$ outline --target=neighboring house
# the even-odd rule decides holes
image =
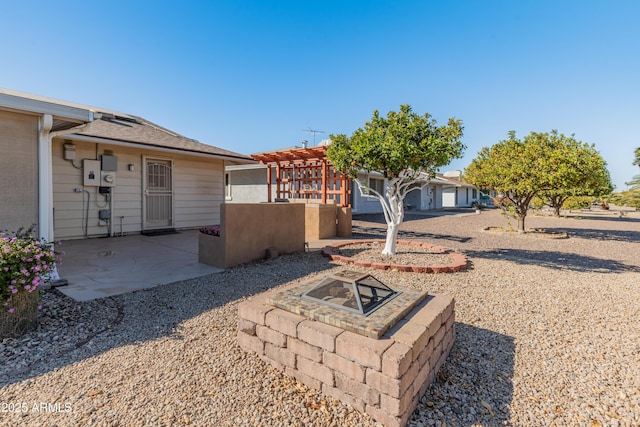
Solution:
[[[479,202],[481,195],[477,188],[473,185],[463,181],[461,171],[449,171],[437,176],[448,183],[447,185],[443,186],[442,202],[442,206],[446,208],[450,208],[471,207],[474,202]]]
[[[405,198],[404,203],[406,210],[423,210],[423,211],[443,208],[443,192],[445,187],[452,185],[449,181],[444,179],[440,176],[438,176],[428,181],[428,184],[419,190],[414,190],[408,193]],[[368,197],[362,194],[355,183],[353,183],[353,213],[382,213],[382,208],[378,198]],[[359,174],[359,180],[367,185],[379,193],[384,194],[386,188],[387,182],[382,174],[377,172],[365,173]],[[426,181],[418,181],[419,185]]]
[[[309,147],[305,144],[301,147],[295,146],[277,150],[252,154],[251,157],[261,163],[257,165],[239,165],[226,167],[227,203],[250,203],[269,202],[287,199],[304,200],[308,202],[325,204],[332,203],[342,207],[350,207],[350,181],[346,176],[336,171],[326,158],[327,144],[321,144],[314,147]]]
[[[106,236],[171,229],[193,228],[220,223],[220,204],[224,203],[224,169],[227,164],[254,163],[249,157],[190,139],[136,116],[7,90],[0,89],[0,172],[0,229],[9,229],[36,224],[41,238],[53,240]]]
[[[267,165],[259,164],[244,164],[240,165],[230,165],[225,167],[225,194],[227,203],[263,203],[268,202],[267,173]],[[272,173],[271,200],[277,199],[276,190],[276,180],[275,167],[272,167]]]
[[[455,201],[456,188],[464,188],[458,195],[458,206],[470,206],[473,201],[477,200],[479,195],[473,186],[456,180],[459,175],[458,171],[446,173],[447,177],[438,173],[424,188],[410,192],[405,199],[405,206],[407,210],[424,210],[441,209],[445,207],[444,200],[446,192],[452,192]],[[249,165],[230,165],[225,168],[226,200],[230,203],[246,203],[267,202],[269,198],[269,192],[267,182],[267,164]],[[378,199],[364,195],[353,181],[350,186],[350,203],[353,214],[376,213],[382,213],[382,207]],[[386,187],[386,180],[381,173],[376,172],[366,173],[359,174],[359,179],[378,192],[383,195]],[[284,149],[266,153],[259,153],[252,155],[259,159],[280,156],[285,159],[295,153],[314,148],[300,147],[295,146]],[[275,200],[278,196],[276,191],[278,174],[274,165],[271,170],[271,200]],[[298,188],[294,193],[285,195],[285,197],[302,197]],[[290,183],[300,179],[300,173],[293,180],[288,175]],[[467,188],[471,192],[467,198]],[[461,193],[465,197],[462,202]]]

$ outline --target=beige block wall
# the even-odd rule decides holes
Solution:
[[[267,248],[274,248],[280,254],[291,253],[305,250],[305,210],[302,204],[279,203],[243,204],[237,204],[226,204],[222,206],[221,236],[217,237],[200,234],[199,239],[199,262],[215,266],[219,268],[227,268],[260,259],[265,259]]]
[[[22,114],[0,111],[0,230],[7,230],[13,231],[23,226],[27,227],[38,222],[38,117]]]
[[[300,203],[305,205],[305,236],[306,240],[313,240],[326,239],[338,236],[341,237],[350,237],[352,234],[352,209],[338,206],[334,203],[323,204],[311,199],[289,199],[289,203]]]
[[[337,237],[352,237],[352,208],[346,207],[337,207]]]
[[[304,232],[304,205],[284,203],[272,203],[268,204],[229,204],[223,205],[222,224],[222,235],[227,240],[226,251],[226,267],[236,265],[253,260],[264,258],[268,247],[275,247],[279,253],[291,253],[304,250],[305,237]]]
[[[336,236],[336,205],[332,204],[316,204],[307,203],[305,206],[305,236],[307,240],[316,240],[334,237]]]
[[[76,160],[72,163],[63,159],[63,147],[65,140],[61,138],[53,141],[52,153],[53,161],[54,211],[54,234],[56,239],[70,239],[88,237],[107,236],[108,226],[99,224],[98,213],[99,209],[108,209],[110,205],[98,191],[98,187],[83,187],[82,159],[98,159],[107,150],[111,150],[118,160],[116,176],[116,186],[112,189],[113,209],[112,213],[113,223],[112,230],[113,234],[126,233],[140,233],[143,229],[143,164],[145,157],[156,159],[171,160],[173,164],[173,189],[174,193],[173,208],[174,228],[193,228],[220,223],[220,204],[224,201],[223,161],[204,157],[138,149],[138,148],[71,140],[76,148]],[[88,228],[84,229],[88,201]],[[82,188],[83,192],[79,193],[74,192],[74,188]],[[133,165],[134,171],[127,170],[129,163]]]

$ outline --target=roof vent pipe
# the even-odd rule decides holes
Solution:
[[[300,143],[302,144],[302,148],[307,148],[308,142],[307,140],[304,140]]]

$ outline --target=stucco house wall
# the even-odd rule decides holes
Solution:
[[[261,203],[268,202],[267,171],[267,166],[263,165],[244,165],[240,167],[232,165],[226,167],[226,174],[228,174],[229,184],[230,191],[226,198],[227,203]],[[276,177],[275,168],[273,168],[272,179],[272,200],[276,199]]]
[[[8,230],[13,231],[23,226],[27,227],[38,222],[38,170],[35,166],[38,155],[38,116],[5,111],[0,111],[0,230]]]

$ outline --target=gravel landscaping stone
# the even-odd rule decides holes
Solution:
[[[588,218],[527,217],[527,227],[567,232],[567,239],[534,239],[481,231],[486,227],[506,225],[498,211],[485,211],[480,214],[435,217],[409,213],[398,237],[453,249],[469,257],[469,269],[458,273],[430,275],[365,269],[331,262],[316,253],[300,253],[229,269],[223,273],[79,304],[54,290],[44,294],[40,326],[20,338],[0,342],[0,425],[114,426],[173,425],[225,426],[371,426],[377,423],[351,407],[300,384],[238,347],[236,338],[238,302],[264,290],[312,279],[346,268],[366,270],[385,283],[452,295],[456,300],[456,341],[448,360],[410,418],[409,425],[421,426],[526,425],[640,426],[640,216]],[[355,217],[354,238],[384,238],[385,224],[379,215]]]
[[[333,251],[337,254],[359,260],[365,260],[373,262],[390,263],[404,265],[439,265],[452,263],[452,259],[450,255],[441,253],[442,251],[427,247],[413,246],[398,244],[396,247],[396,254],[392,257],[381,253],[384,246],[383,242],[366,243],[356,244],[340,247]]]

